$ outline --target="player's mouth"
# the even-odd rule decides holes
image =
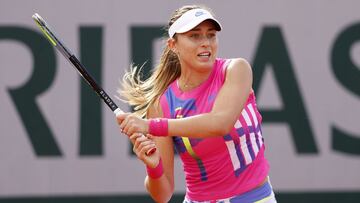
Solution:
[[[210,58],[211,54],[210,52],[202,52],[196,56],[199,56],[197,57],[203,58],[207,58],[205,59]]]

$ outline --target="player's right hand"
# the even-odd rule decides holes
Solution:
[[[155,142],[151,139],[151,135],[145,136],[143,134],[139,133],[134,133],[129,137],[130,139],[133,144],[133,151],[140,160],[144,162],[147,166],[152,167],[156,167],[159,161],[160,157],[158,150],[157,150],[151,155],[149,156],[145,154],[152,148],[156,148],[156,146]]]

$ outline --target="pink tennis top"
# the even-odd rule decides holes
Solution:
[[[186,198],[190,200],[197,201],[217,200],[232,197],[249,191],[257,186],[265,179],[268,174],[269,166],[267,161],[264,156],[264,152],[265,148],[261,131],[261,116],[257,109],[254,92],[252,90],[243,109],[230,133],[216,137],[197,139],[178,137],[173,138],[176,149],[183,163],[186,181]],[[188,117],[199,114],[210,112],[212,108],[217,95],[225,80],[226,68],[230,61],[225,59],[216,59],[213,69],[208,79],[199,86],[191,91],[183,92],[179,89],[176,80],[172,83],[161,97],[160,102],[165,118],[177,118]]]

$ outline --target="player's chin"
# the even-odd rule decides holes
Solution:
[[[197,57],[197,61],[200,67],[207,68],[212,68],[215,61],[215,58],[213,57]]]

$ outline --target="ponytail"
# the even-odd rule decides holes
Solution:
[[[166,46],[164,49],[160,59],[159,65],[156,67],[149,78],[143,81],[141,80],[140,75],[141,71],[143,67],[133,66],[130,67],[130,71],[126,72],[123,78],[121,85],[121,89],[118,90],[118,93],[125,99],[121,99],[133,107],[136,114],[142,117],[146,117],[147,112],[150,106],[157,105],[161,96],[169,85],[177,78],[179,77],[181,72],[179,59],[178,59],[177,55]]]

